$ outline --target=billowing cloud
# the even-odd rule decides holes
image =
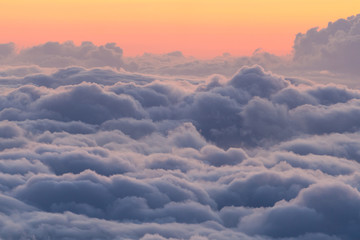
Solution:
[[[346,19],[340,19],[334,22],[330,22],[327,27],[319,30],[318,28],[313,28],[309,30],[304,34],[301,33],[297,35],[294,44],[294,61],[300,64],[303,68],[308,69],[327,70],[333,72],[342,72],[354,74],[359,74],[359,69],[357,63],[359,61],[360,51],[359,53],[360,45],[360,14]]]
[[[360,238],[358,227],[360,223],[360,123],[360,90],[337,84],[343,80],[339,75],[350,77],[357,73],[359,24],[359,15],[331,23],[325,29],[311,29],[306,33],[297,35],[294,46],[294,56],[280,57],[258,50],[251,57],[234,57],[228,54],[209,60],[200,60],[175,52],[161,55],[147,54],[131,58],[124,58],[120,47],[110,43],[99,47],[87,41],[78,46],[71,42],[51,42],[17,51],[13,43],[0,45],[0,197],[0,239],[184,239],[199,240],[210,239],[289,240],[328,239],[332,240]],[[331,80],[335,80],[332,84],[319,84]]]
[[[228,78],[232,76],[241,68],[245,66],[260,65],[271,71],[291,77],[292,81],[297,81],[301,78],[326,83],[333,82],[345,84],[352,87],[359,87],[356,81],[359,70],[356,64],[359,60],[360,38],[359,23],[360,15],[340,19],[334,22],[330,22],[327,27],[320,29],[315,27],[310,29],[305,33],[297,34],[294,41],[293,52],[285,56],[278,56],[264,51],[260,48],[256,50],[249,56],[233,56],[227,53],[212,59],[199,59],[189,56],[185,56],[179,51],[162,54],[145,53],[140,56],[131,57],[123,55],[122,49],[114,43],[109,43],[97,46],[91,42],[86,42],[76,45],[72,42],[50,42],[18,50],[14,43],[8,43],[0,44],[0,64],[12,66],[12,69],[0,70],[0,82],[10,79],[1,79],[5,77],[22,77],[31,73],[41,73],[38,67],[47,68],[57,68],[74,67],[73,71],[78,73],[72,75],[71,79],[65,76],[69,70],[65,72],[59,72],[57,76],[53,76],[58,80],[85,81],[90,78],[94,81],[107,77],[109,81],[108,84],[113,84],[116,80],[108,73],[101,76],[102,72],[88,74],[77,67],[95,68],[106,67],[119,70],[123,69],[132,73],[139,73],[181,78],[185,76],[190,80],[215,74],[220,74]],[[49,87],[57,87],[64,83],[48,77],[48,71],[42,78],[30,78],[38,84],[45,84]]]
[[[231,77],[216,75],[202,78],[170,77],[150,75],[100,68],[70,67],[49,72],[45,68],[31,66],[17,74],[4,75],[0,95],[0,237],[4,239],[182,239],[242,239],[257,240],[286,239],[290,240],[323,239],[356,239],[360,237],[357,227],[360,223],[360,168],[359,141],[360,91],[334,84],[324,85],[274,74],[257,65],[241,68]],[[9,73],[19,67],[11,67],[2,71]],[[178,52],[168,56],[182,58]],[[55,44],[57,51],[64,46]]]

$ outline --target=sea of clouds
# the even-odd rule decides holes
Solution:
[[[320,240],[360,239],[360,90],[355,88],[360,59],[360,15],[346,19],[341,19],[321,30],[313,29],[296,37],[293,58],[289,59],[258,51],[251,57],[236,58],[226,55],[210,60],[198,60],[183,56],[179,51],[163,55],[146,54],[136,58],[123,58],[121,49],[114,44],[99,46],[86,42],[78,47],[71,42],[61,43],[52,42],[18,51],[12,43],[0,45],[0,239],[128,239],[157,240],[173,239]],[[322,73],[327,80],[336,79],[335,83],[324,84],[318,79]],[[346,76],[354,81],[342,84],[338,76]]]

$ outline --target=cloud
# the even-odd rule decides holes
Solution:
[[[312,28],[305,33],[298,33],[294,39],[293,52],[285,56],[278,56],[265,51],[260,48],[256,50],[249,56],[233,56],[227,53],[212,59],[199,59],[189,56],[185,56],[179,51],[162,54],[145,53],[141,56],[131,57],[124,56],[121,48],[114,43],[109,43],[98,46],[88,41],[76,46],[72,41],[62,42],[49,42],[17,51],[14,43],[0,44],[0,63],[4,66],[11,66],[18,69],[9,70],[6,72],[0,71],[0,76],[25,76],[27,72],[37,73],[39,67],[53,69],[73,66],[89,68],[107,67],[120,70],[124,69],[129,72],[159,75],[169,77],[175,76],[192,79],[219,74],[229,77],[233,76],[239,69],[245,66],[259,65],[271,71],[289,76],[292,80],[307,79],[324,83],[335,82],[358,87],[357,81],[353,81],[359,72],[357,67],[359,43],[359,14],[330,23],[324,29]],[[98,82],[100,78],[108,77],[108,84],[112,85],[116,79],[110,77],[110,73],[100,76],[93,73],[85,76],[83,71],[74,69],[74,79],[64,76],[65,80],[90,81]],[[53,87],[58,87],[61,82],[54,81],[45,74],[43,78],[29,78],[38,83]],[[61,75],[55,78],[62,79]]]
[[[226,54],[211,60],[198,60],[178,52],[161,55],[146,54],[136,58],[123,58],[121,49],[114,44],[99,46],[86,42],[77,47],[71,42],[61,43],[53,42],[17,51],[12,43],[0,45],[0,60],[3,65],[0,71],[0,239],[193,239],[305,240],[312,239],[359,239],[360,189],[359,121],[360,91],[336,84],[344,80],[338,74],[356,75],[358,26],[359,16],[337,21],[320,30],[312,29],[305,34],[299,34],[295,40],[293,60],[272,55],[259,50],[249,57],[234,57]],[[321,74],[326,80],[337,79],[332,85],[306,80],[311,76],[318,81]],[[286,72],[285,76],[273,73]]]
[[[145,116],[144,112],[137,102],[127,95],[117,95],[105,92],[96,85],[82,84],[68,91],[56,94],[40,99],[35,105],[35,109],[41,109],[49,111],[49,114],[54,116],[55,119],[58,118],[65,121],[70,120],[81,121],[87,123],[99,123],[120,117],[126,117],[141,118]]]
[[[146,53],[141,56],[129,57],[124,58],[124,69],[131,72],[140,72],[144,73],[165,75],[172,76],[176,75],[181,76],[208,76],[214,74],[221,74],[226,76],[230,76],[236,73],[239,68],[244,66],[258,64],[267,68],[276,69],[280,67],[284,64],[288,64],[288,57],[282,57],[266,52],[261,49],[257,49],[251,56],[233,56],[225,53],[221,56],[206,60],[188,56],[185,56],[179,51],[163,54],[156,54]]]
[[[37,67],[37,71],[25,71],[1,82],[3,87],[0,93],[0,201],[4,207],[0,207],[0,237],[6,239],[34,238],[79,239],[236,239],[266,240],[279,239],[355,239],[359,237],[356,226],[360,224],[359,161],[359,91],[335,84],[324,85],[281,76],[255,65],[241,68],[231,77],[216,75],[201,78],[171,77],[149,75],[105,68],[70,67],[48,72],[48,69]],[[167,57],[184,57],[177,53]],[[15,67],[4,68],[5,73]]]
[[[115,69],[122,69],[134,73],[140,73],[169,76],[178,76],[199,77],[208,76],[214,74],[221,74],[228,77],[236,73],[238,69],[244,66],[258,64],[269,69],[283,69],[285,65],[289,65],[291,57],[287,56],[279,56],[266,52],[261,49],[257,49],[251,56],[232,56],[226,53],[212,59],[199,59],[189,56],[184,56],[181,51],[176,51],[163,54],[144,53],[143,55],[134,57],[123,56],[123,50],[114,43],[107,43],[103,45],[96,45],[91,42],[83,42],[79,45],[75,45],[72,41],[61,42],[48,42],[34,46],[22,48],[18,51],[17,46],[13,43],[8,43],[0,44],[0,64],[17,68],[32,66],[46,68],[62,68],[74,66],[90,68],[101,67],[107,67]],[[0,76],[10,74],[0,72]],[[52,84],[45,81],[41,81],[47,84]]]
[[[122,56],[124,51],[114,43],[108,43],[104,45],[97,46],[90,42],[83,42],[78,46],[71,41],[68,41],[63,43],[55,42],[50,42],[32,47],[24,48],[17,53],[15,50],[15,46],[13,43],[1,44],[0,47],[0,60],[7,65],[36,65],[42,67],[55,67],[55,68],[71,66],[96,67],[100,67],[107,66],[115,68],[119,68],[123,66]]]
[[[322,29],[314,28],[308,30],[305,34],[299,33],[296,37],[294,44],[294,61],[300,64],[307,69],[314,69],[327,70],[333,72],[342,72],[354,74],[358,74],[359,70],[356,63],[359,61],[360,27],[359,21],[360,15],[352,16],[346,19],[340,19],[334,22],[330,22],[327,27]]]
[[[4,44],[0,44],[0,59],[3,59],[13,54],[14,54],[15,50],[15,44],[13,43],[6,43]]]
[[[320,184],[314,185],[307,189],[302,190],[296,199],[292,201],[280,204],[272,209],[266,209],[263,213],[251,216],[245,217],[240,224],[240,228],[243,223],[244,231],[250,233],[255,232],[274,237],[295,237],[305,232],[310,233],[322,232],[330,236],[333,235],[338,236],[344,239],[350,239],[357,238],[359,235],[356,229],[356,225],[359,221],[359,191],[348,186],[337,183],[331,184]],[[340,210],[338,207],[339,205],[343,206]],[[295,218],[296,221],[290,220]]]

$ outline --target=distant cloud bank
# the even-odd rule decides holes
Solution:
[[[360,58],[360,15],[354,16],[345,19],[340,19],[332,23],[329,23],[327,27],[323,29],[313,28],[309,30],[304,34],[297,34],[294,45],[294,61],[306,68],[322,69],[337,72],[346,72],[354,74],[359,74],[360,72],[358,65]]]
[[[221,74],[230,77],[242,66],[258,64],[273,71],[285,74],[294,74],[300,71],[307,71],[326,72],[356,75],[360,72],[357,64],[360,60],[360,26],[360,14],[346,19],[340,19],[334,22],[330,22],[325,29],[312,28],[305,33],[300,33],[296,36],[293,47],[293,52],[286,56],[278,56],[258,49],[250,56],[232,56],[227,53],[209,60],[203,60],[185,56],[181,52],[177,51],[164,54],[157,54],[145,53],[141,56],[133,57],[124,57],[122,49],[114,43],[97,46],[90,42],[84,42],[78,46],[70,41],[62,43],[56,42],[50,42],[40,45],[17,50],[14,43],[0,44],[0,63],[4,65],[34,65],[42,67],[50,67],[59,68],[72,66],[89,67],[103,67],[122,68],[128,71],[159,75],[207,76],[213,74]]]
[[[53,67],[58,68],[70,66],[97,67],[109,66],[110,67],[118,68],[122,66],[122,55],[124,51],[114,43],[109,43],[101,46],[97,46],[90,42],[83,42],[80,46],[76,46],[72,41],[62,43],[54,42],[50,42],[40,45],[23,49],[17,52],[14,43],[0,44],[0,62],[11,65],[36,65],[42,67]]]
[[[357,16],[344,20],[340,20],[319,31],[313,30],[296,37],[294,60],[304,72],[305,78],[288,77],[268,71],[255,63],[263,61],[290,69],[296,63],[259,51],[252,56],[227,62],[227,54],[214,60],[182,63],[184,56],[178,52],[160,56],[148,55],[130,60],[123,57],[121,49],[113,43],[98,47],[88,42],[76,47],[73,43],[48,43],[16,52],[13,44],[0,45],[0,61],[8,63],[0,69],[0,239],[139,239],[148,240],[185,239],[314,240],[359,239],[360,209],[360,90],[337,84],[320,84],[306,79],[308,71],[322,70],[357,73],[351,66],[332,68],[329,62],[321,60],[327,54],[325,50],[314,51],[309,48],[332,50],[344,58],[347,54],[340,46],[356,47],[356,27],[359,20]],[[222,71],[236,68],[236,60],[242,66],[230,77],[221,75]],[[172,65],[170,70],[163,66],[177,62],[184,68]],[[130,72],[129,65],[144,72]],[[201,67],[206,74],[194,74]],[[341,61],[332,58],[334,64]]]

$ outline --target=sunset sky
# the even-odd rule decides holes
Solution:
[[[43,0],[21,0],[15,1],[5,0],[0,2],[0,43],[14,42],[21,48],[52,41],[62,42],[71,40],[78,44],[84,41],[91,41],[97,44],[103,44],[109,42],[116,42],[124,51],[125,56],[141,55],[145,52],[162,53],[179,50],[185,54],[203,58],[213,57],[228,52],[234,55],[250,55],[257,47],[276,54],[284,55],[291,52],[294,38],[298,32],[304,32],[310,28],[318,26],[325,27],[328,22],[356,14],[360,6],[360,1],[354,0],[295,0],[291,1],[285,0],[254,0],[250,1],[238,0],[156,0],[152,1],[144,0],[79,0],[75,1],[63,0],[55,0],[51,1]]]
[[[360,237],[360,0],[59,0],[0,0],[0,239],[111,240],[235,240],[352,240]]]

